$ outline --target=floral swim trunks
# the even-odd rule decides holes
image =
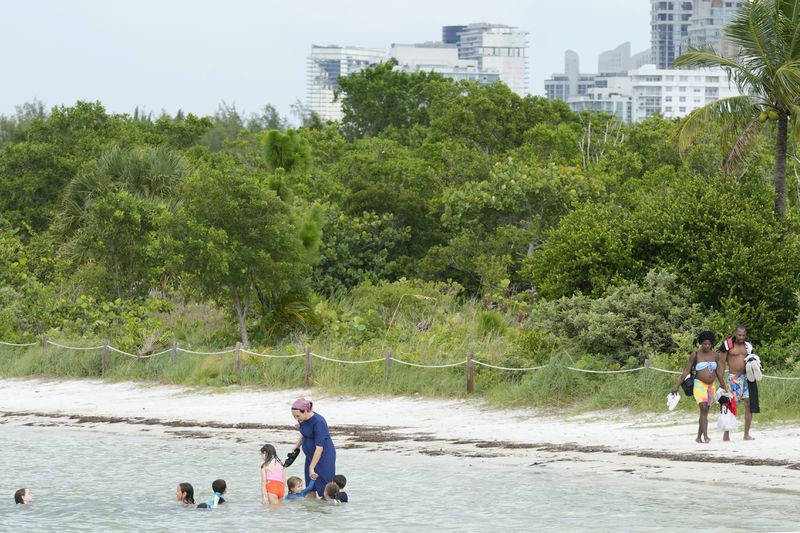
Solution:
[[[735,397],[738,402],[744,399],[749,399],[749,388],[746,376],[747,375],[727,373],[730,391]]]

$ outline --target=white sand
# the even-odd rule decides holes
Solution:
[[[141,417],[185,421],[293,425],[289,410],[292,399],[302,395],[314,400],[316,410],[325,417],[331,427],[346,425],[386,427],[390,433],[409,438],[398,442],[372,444],[373,449],[407,453],[444,453],[471,457],[498,456],[497,460],[553,468],[627,473],[647,478],[664,478],[708,482],[746,483],[755,488],[775,488],[800,492],[800,471],[784,466],[753,466],[687,459],[699,453],[714,457],[733,457],[743,460],[775,459],[800,465],[800,426],[762,427],[756,415],[752,433],[756,441],[743,442],[741,431],[734,433],[732,443],[721,442],[722,433],[715,429],[716,415],[712,414],[710,424],[711,444],[704,445],[695,443],[697,417],[678,412],[641,416],[620,411],[584,414],[579,416],[546,416],[529,409],[496,410],[477,400],[444,400],[398,397],[369,398],[333,396],[302,389],[273,391],[232,388],[222,393],[170,386],[129,383],[106,383],[96,380],[49,381],[24,379],[0,380],[0,412],[15,413],[25,412],[116,417]],[[604,454],[572,450],[510,449],[456,442],[462,440],[607,447]],[[644,457],[652,452],[670,454],[685,460]]]

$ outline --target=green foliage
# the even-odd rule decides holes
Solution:
[[[228,306],[238,319],[242,342],[248,345],[247,323],[250,311],[257,304],[265,315],[289,294],[302,294],[304,284],[310,272],[307,264],[302,260],[303,246],[292,219],[290,208],[268,187],[264,179],[244,172],[233,164],[233,160],[225,154],[219,154],[208,167],[200,168],[187,179],[182,190],[184,201],[166,221],[168,232],[163,245],[172,252],[171,266],[177,276],[181,276],[195,288],[200,296]]]
[[[417,124],[426,125],[431,115],[429,109],[432,99],[442,92],[453,92],[454,88],[452,82],[433,72],[423,72],[407,73],[394,69],[396,62],[388,61],[339,79],[339,98],[341,102],[343,115],[342,129],[349,138],[357,138],[377,135],[390,127],[401,131]]]
[[[394,249],[405,244],[410,237],[410,228],[398,227],[392,214],[379,215],[367,212],[355,216],[342,213],[332,207],[327,214],[328,219],[320,248],[320,259],[313,272],[314,288],[322,294],[329,294],[351,288],[365,281],[376,283],[383,279],[389,279],[393,264],[389,258]]]
[[[308,141],[294,130],[290,130],[285,133],[275,130],[269,130],[262,138],[264,149],[264,156],[268,166],[274,170],[282,167],[289,174],[305,172],[311,165],[311,149]]]
[[[700,311],[690,304],[689,291],[679,285],[676,276],[663,270],[653,270],[646,275],[641,286],[637,284],[624,284],[610,288],[604,297],[592,298],[580,294],[551,301],[543,301],[534,308],[534,320],[538,327],[557,335],[564,344],[568,344],[585,353],[599,354],[619,364],[624,364],[632,356],[640,364],[649,354],[672,352],[677,346],[672,336],[674,331],[693,331],[700,325]]]
[[[501,313],[494,311],[483,310],[477,313],[478,327],[478,332],[483,335],[501,335],[506,329],[505,319]]]

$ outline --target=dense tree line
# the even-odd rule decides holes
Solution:
[[[746,161],[735,175],[722,171],[728,147],[714,130],[693,130],[692,143],[677,143],[685,123],[655,118],[628,126],[607,115],[574,114],[564,103],[516,95],[503,84],[454,83],[435,74],[397,72],[389,62],[341,80],[342,123],[325,123],[307,113],[296,130],[269,105],[261,115],[246,117],[225,104],[215,116],[109,114],[99,102],[47,109],[35,102],[0,122],[0,339],[23,340],[55,330],[78,336],[112,335],[127,347],[153,347],[175,334],[162,318],[180,302],[195,302],[225,310],[231,320],[219,342],[269,343],[280,337],[323,326],[337,297],[366,294],[372,288],[412,279],[502,316],[505,326],[485,326],[491,335],[510,328],[524,360],[541,360],[554,345],[568,345],[611,365],[687,347],[674,336],[704,325],[723,333],[740,321],[785,364],[793,364],[792,347],[800,343],[797,315],[800,284],[800,236],[797,182],[789,180],[786,213],[774,213],[774,131],[781,123],[767,123],[750,139]],[[359,336],[387,334],[394,320],[391,300],[383,314],[364,309],[364,321],[356,324]],[[789,176],[796,176],[796,159],[789,157]]]

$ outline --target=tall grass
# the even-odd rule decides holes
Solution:
[[[512,373],[479,367],[475,371],[476,394],[496,407],[534,407],[552,410],[586,411],[624,408],[637,412],[664,411],[666,394],[675,384],[675,376],[650,371],[603,375],[579,373],[568,369],[568,359],[555,356],[545,368],[527,373]],[[150,359],[136,359],[111,352],[105,380],[140,380],[191,386],[224,386],[236,384],[277,390],[304,386],[305,358],[285,359],[266,359],[245,355],[237,373],[233,354],[206,356],[181,353],[174,364],[168,354]],[[360,365],[348,365],[313,359],[313,385],[330,392],[357,395],[421,395],[437,397],[466,398],[466,366],[432,369],[408,367],[394,362],[388,375],[384,362]],[[99,378],[102,373],[102,349],[78,352],[50,346],[46,349],[37,346],[29,348],[1,347],[0,352],[0,376],[90,377]],[[800,381],[765,380],[760,385],[762,414],[757,415],[756,421],[770,422],[800,418]],[[693,399],[684,397],[678,408],[693,413],[697,409]],[[350,354],[350,359],[365,359],[366,352]],[[348,358],[341,354],[332,354],[340,358]],[[283,349],[282,353],[297,353]]]

